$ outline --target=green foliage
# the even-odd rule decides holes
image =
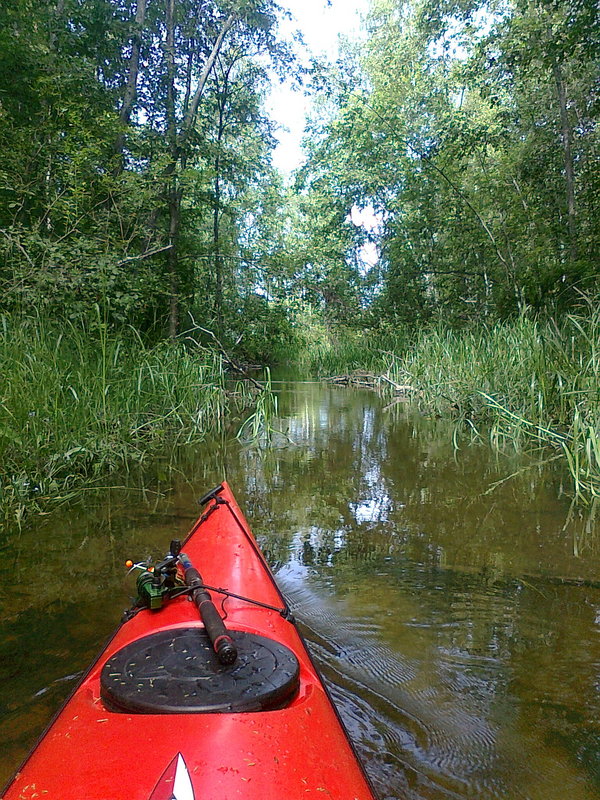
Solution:
[[[313,127],[308,171],[328,188],[329,206],[343,216],[354,206],[371,203],[381,214],[383,280],[374,306],[382,317],[388,315],[416,328],[439,317],[454,325],[505,318],[525,306],[559,312],[577,303],[579,289],[594,290],[599,272],[597,259],[600,231],[594,198],[599,196],[596,80],[599,18],[591,3],[566,0],[551,5],[524,1],[505,4],[434,2],[405,3],[400,0],[375,0],[370,10],[368,39],[338,67],[316,76],[319,88],[328,86],[326,112]]]
[[[23,0],[0,8],[0,116],[0,307],[11,314],[37,307],[45,314],[64,315],[71,321],[88,318],[95,302],[107,309],[106,321],[119,327],[126,321],[145,332],[165,330],[166,321],[202,301],[214,312],[225,287],[234,305],[249,292],[240,248],[248,215],[260,202],[258,186],[269,175],[270,124],[261,109],[269,62],[278,69],[291,68],[291,55],[274,33],[279,8],[272,0],[227,3],[178,0],[172,21],[166,13],[166,4],[104,0],[43,2],[39,0]],[[209,56],[219,40],[222,44],[210,69]],[[221,220],[220,228],[214,233],[213,215]]]
[[[283,303],[269,301],[263,296],[252,293],[244,298],[236,310],[235,316],[229,319],[227,327],[231,331],[232,349],[245,363],[257,365],[273,365],[285,362],[289,359],[289,354],[295,350],[298,334],[290,318],[289,311]]]
[[[146,459],[155,448],[164,447],[165,442],[191,442],[221,427],[227,406],[222,365],[210,352],[178,343],[163,343],[148,349],[132,330],[111,334],[101,319],[92,328],[77,324],[58,327],[47,320],[5,316],[0,319],[0,370],[3,376],[0,403],[0,512],[3,516],[38,510],[75,494],[82,486],[95,484],[113,472]]]
[[[296,349],[289,352],[289,361],[297,365],[306,376],[329,376],[343,374],[356,370],[383,371],[387,368],[391,352],[401,352],[406,344],[405,330],[396,324],[388,322],[375,322],[366,316],[357,319],[354,326],[332,321],[310,307],[306,306],[295,311],[295,325],[297,332]]]
[[[318,186],[314,175],[303,174],[298,177],[297,184],[293,190],[271,191],[263,196],[262,213],[254,218],[254,234],[250,242],[261,266],[255,275],[267,297],[281,303],[287,303],[290,307],[308,305],[319,309],[330,318],[340,321],[355,319],[365,291],[357,257],[357,234],[343,203],[338,202],[329,188]]]

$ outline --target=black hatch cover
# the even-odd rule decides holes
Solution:
[[[283,645],[263,636],[237,631],[229,631],[238,651],[238,658],[233,665],[225,666],[220,664],[203,628],[191,627],[166,630],[151,634],[127,645],[113,655],[104,665],[101,676],[101,692],[103,701],[113,710],[128,713],[213,713],[258,711],[279,707],[297,691],[299,680],[299,663],[293,652]]]

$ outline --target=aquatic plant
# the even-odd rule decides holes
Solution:
[[[273,434],[285,435],[274,426],[274,422],[278,414],[278,400],[272,389],[270,370],[267,367],[265,380],[262,390],[254,396],[253,405],[253,411],[246,417],[239,430],[236,438],[246,444],[256,444],[260,446],[272,443]]]

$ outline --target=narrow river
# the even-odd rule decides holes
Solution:
[[[221,442],[179,453],[176,463],[158,462],[143,476],[90,499],[87,505],[56,513],[34,527],[11,531],[0,542],[0,785],[9,777],[129,604],[133,588],[125,577],[124,559],[163,555],[172,536],[183,536],[198,512],[193,499],[227,477],[301,624],[380,798],[463,798],[519,800],[589,800],[600,797],[600,546],[592,519],[569,515],[569,499],[561,490],[562,473],[553,462],[541,467],[534,458],[492,454],[486,444],[464,442],[454,450],[451,426],[399,403],[391,407],[374,394],[317,384],[280,382],[278,427],[287,433],[265,449]]]

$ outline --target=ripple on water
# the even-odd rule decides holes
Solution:
[[[437,641],[427,664],[423,658],[405,657],[388,647],[382,639],[382,626],[367,618],[345,617],[339,600],[315,590],[303,581],[283,579],[282,583],[294,608],[298,609],[305,633],[351,736],[356,743],[381,796],[409,798],[506,798],[505,787],[496,782],[494,766],[497,758],[497,729],[489,717],[495,696],[495,688],[503,682],[501,666],[495,656],[486,651],[472,652],[455,644],[446,646]],[[459,598],[454,609],[457,615],[468,614],[467,601]],[[453,636],[451,625],[444,636]]]

